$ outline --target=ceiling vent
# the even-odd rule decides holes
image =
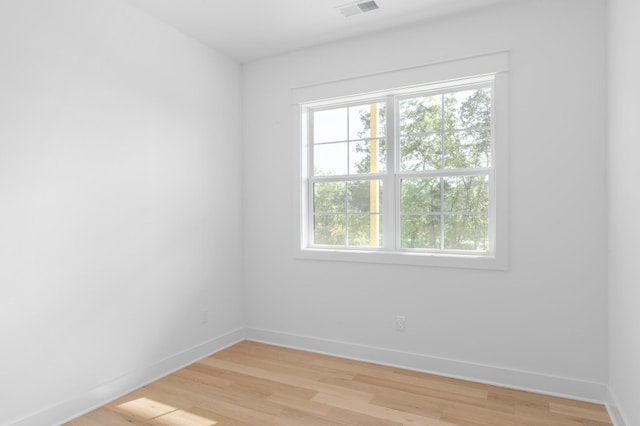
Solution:
[[[346,5],[340,6],[339,7],[340,12],[346,17],[349,17],[358,14],[375,10],[379,8],[378,4],[372,0],[367,1],[363,1],[355,3],[351,3]]]

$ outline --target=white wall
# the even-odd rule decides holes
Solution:
[[[102,384],[207,342],[242,325],[241,217],[240,66],[161,24],[116,1],[78,0],[1,0],[0,11],[0,425],[79,396]],[[201,310],[208,310],[209,322],[201,325]]]
[[[530,1],[435,21],[258,61],[244,66],[245,210],[246,315],[248,326],[273,332],[255,332],[257,336],[274,336],[284,342],[336,341],[598,383],[607,383],[606,167],[606,3],[600,0],[566,0],[550,2]],[[297,260],[293,258],[295,151],[290,90],[295,87],[500,50],[511,51],[510,98],[510,268],[507,272]],[[395,314],[405,315],[409,320],[405,333],[395,332]],[[364,356],[375,358],[375,349]]]
[[[114,0],[0,0],[0,425],[81,396],[113,380],[213,340],[243,325],[243,299],[247,322],[252,328],[275,331],[274,336],[307,336],[318,341],[336,341],[600,383],[607,382],[606,153],[605,2],[598,0],[529,1],[253,62],[243,68],[243,113],[240,117],[240,66]],[[294,168],[290,88],[504,49],[511,50],[511,127],[510,150],[511,266],[508,272],[306,261],[293,259]],[[629,419],[638,420],[633,399],[638,393],[637,313],[633,309],[634,248],[626,235],[637,230],[635,206],[620,194],[633,192],[634,169],[617,170],[633,158],[631,117],[612,127],[611,184],[611,385]],[[613,111],[631,111],[632,95],[624,92],[634,84],[630,42],[632,0],[613,0],[612,65]],[[394,330],[395,314],[408,316],[408,330],[401,334]],[[201,310],[208,310],[209,322],[201,325]],[[241,117],[244,121],[244,149],[240,141]]]
[[[635,0],[611,0],[609,12],[609,94],[610,98],[609,121],[609,335],[609,366],[610,386],[618,407],[625,417],[628,425],[640,425],[640,323],[640,310],[637,305],[640,300],[640,272],[638,268],[640,232],[640,202],[638,186],[640,179],[640,169],[637,164],[640,157],[640,130],[638,126],[638,100],[640,96],[640,60],[638,56],[638,42],[640,38],[640,3]]]

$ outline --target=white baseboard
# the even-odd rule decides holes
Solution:
[[[605,405],[607,405],[607,410],[612,421],[614,426],[630,426],[631,424],[627,419],[623,412],[621,407],[615,394],[611,388],[609,388],[609,402]]]
[[[10,424],[14,426],[48,426],[62,424],[99,407],[149,383],[159,379],[192,363],[245,339],[245,328],[240,328],[191,348],[165,359],[136,371],[131,372],[88,391],[82,395],[47,408]]]
[[[436,357],[350,343],[255,328],[246,328],[246,339],[249,340],[358,360],[419,371],[444,376],[521,390],[603,404],[608,403],[609,395],[607,386],[603,384],[530,372]]]

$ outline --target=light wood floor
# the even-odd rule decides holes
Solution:
[[[612,424],[603,406],[453,379],[245,341],[215,354],[71,422],[68,426],[119,425],[159,425],[182,426],[227,425],[347,425],[366,426],[389,425],[491,425],[583,425],[596,426]]]

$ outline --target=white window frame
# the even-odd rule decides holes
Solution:
[[[292,95],[297,159],[295,173],[295,195],[298,220],[295,231],[295,257],[299,259],[360,262],[443,267],[507,270],[508,266],[508,114],[508,52],[500,52],[475,57],[377,74],[294,89]],[[383,247],[322,247],[311,245],[309,236],[313,234],[310,188],[308,116],[310,110],[324,106],[355,103],[374,99],[399,97],[417,92],[432,91],[445,92],[463,85],[485,84],[488,80],[492,84],[492,164],[490,179],[489,237],[491,250],[487,252],[437,252],[426,250],[399,248],[399,207],[394,199],[404,173],[393,171],[394,157],[389,158],[386,174],[380,176],[383,182],[383,203],[385,211],[394,208],[393,214],[383,214],[383,229],[394,229],[395,239],[385,234]],[[387,135],[395,135],[393,125],[396,120],[387,119]],[[388,149],[388,155],[394,156],[393,150]]]

